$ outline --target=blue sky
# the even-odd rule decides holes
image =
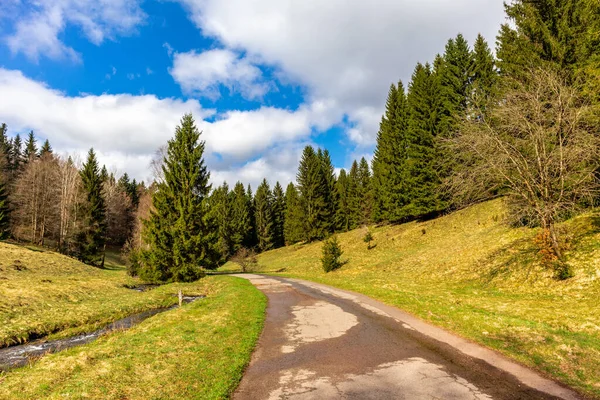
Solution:
[[[329,149],[336,167],[348,167],[354,158],[370,157],[389,84],[402,78],[406,83],[416,62],[430,60],[443,49],[446,40],[461,31],[471,42],[480,31],[491,43],[503,19],[502,0],[383,0],[376,2],[353,0],[181,0],[177,1],[137,0],[0,0],[3,10],[0,19],[0,121],[8,123],[10,135],[33,129],[41,140],[48,137],[59,154],[82,154],[92,145],[108,168],[118,173],[127,172],[139,179],[151,180],[149,164],[156,151],[170,137],[182,113],[193,112],[207,144],[206,158],[215,183],[242,181],[255,185],[264,177],[284,184],[293,180],[301,148],[309,143]]]

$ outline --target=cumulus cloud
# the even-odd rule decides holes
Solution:
[[[472,42],[479,31],[492,43],[503,17],[503,4],[501,0],[405,0],[372,2],[368,1],[322,0],[293,1],[289,0],[179,0],[189,10],[191,18],[204,34],[217,38],[224,46],[233,49],[240,49],[270,65],[278,67],[286,78],[306,86],[311,98],[329,99],[338,103],[354,124],[349,133],[352,140],[359,144],[373,144],[389,85],[399,79],[408,80],[417,61],[431,61],[436,53],[443,51],[446,40],[461,32]]]
[[[268,86],[262,78],[262,71],[247,59],[230,50],[224,49],[214,49],[198,53],[194,51],[183,53],[174,53],[173,65],[169,72],[185,93],[215,98],[219,97],[220,93],[219,89],[220,85],[224,85],[232,92],[238,92],[248,99],[253,99],[261,97],[267,92]]]
[[[98,46],[106,39],[113,39],[118,35],[124,35],[131,34],[139,24],[144,21],[145,15],[139,5],[139,0],[46,0],[42,1],[28,0],[23,0],[18,7],[14,6],[10,9],[16,22],[13,32],[3,39],[13,53],[22,53],[32,60],[37,61],[41,55],[54,59],[68,58],[74,61],[81,61],[81,56],[74,49],[64,44],[59,37],[68,25],[72,25],[82,30],[87,39]]]
[[[153,95],[135,96],[125,94],[117,95],[87,95],[71,97],[50,88],[45,84],[27,78],[19,71],[0,69],[0,119],[8,124],[13,132],[31,129],[49,138],[57,148],[73,149],[94,147],[100,151],[109,152],[117,151],[134,155],[151,153],[171,136],[182,115],[187,112],[192,112],[198,119],[211,115],[213,111],[203,109],[197,101],[193,100],[160,99]]]
[[[203,131],[202,139],[206,141],[207,161],[213,172],[213,183],[227,179],[230,183],[240,179],[254,184],[264,177],[286,183],[292,179],[297,163],[301,143],[310,140],[311,133],[318,127],[325,128],[339,118],[336,109],[322,103],[302,107],[295,111],[266,107],[248,111],[231,111],[215,116],[214,111],[205,109],[195,100],[160,99],[152,95],[137,96],[125,94],[117,95],[91,95],[69,96],[23,75],[20,71],[0,69],[0,120],[7,123],[11,132],[25,132],[32,128],[39,137],[48,138],[56,149],[84,157],[87,150],[94,146],[102,162],[122,172],[126,171],[138,179],[150,179],[148,166],[156,149],[165,144],[171,137],[183,113],[192,112],[199,128]]]

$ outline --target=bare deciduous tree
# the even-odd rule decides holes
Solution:
[[[231,257],[231,261],[239,265],[244,273],[251,272],[257,268],[258,262],[257,256],[254,250],[249,249],[242,247]]]
[[[582,102],[575,89],[567,85],[558,74],[545,70],[534,70],[525,81],[506,81],[506,88],[500,101],[486,110],[487,117],[469,118],[462,123],[460,134],[449,143],[458,155],[462,166],[450,180],[449,186],[459,200],[480,198],[484,192],[494,188],[509,196],[512,214],[530,224],[540,225],[547,234],[551,250],[559,261],[563,256],[555,224],[563,217],[574,211],[587,196],[591,197],[598,188],[594,173],[599,167],[599,147],[598,134],[585,124],[589,109]],[[474,115],[482,116],[483,112],[474,111]]]

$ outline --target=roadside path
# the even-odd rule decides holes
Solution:
[[[247,279],[267,295],[269,302],[264,328],[250,364],[234,396],[233,400],[326,399],[442,399],[446,400],[531,399],[579,399],[574,392],[496,353],[426,323],[402,311],[361,295],[306,281],[247,274],[235,275]]]

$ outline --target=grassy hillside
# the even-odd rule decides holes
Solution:
[[[531,244],[537,230],[525,228],[513,229],[503,223],[506,210],[502,199],[471,207],[436,220],[373,228],[375,248],[369,250],[363,240],[366,230],[361,228],[338,236],[349,263],[337,271],[325,275],[320,266],[321,243],[303,244],[279,249],[262,254],[259,258],[260,270],[269,273],[284,270],[281,275],[312,280],[363,293],[413,313],[424,319],[511,356],[591,395],[600,397],[600,230],[598,218],[588,213],[563,224],[571,232],[569,258],[577,276],[563,282],[552,279],[553,272],[541,268],[537,262],[537,251]],[[231,262],[223,269],[238,269]]]
[[[103,270],[85,265],[75,260],[53,252],[3,243],[0,243],[0,347],[55,333],[55,336],[66,336],[85,331],[91,331],[110,322],[139,311],[173,304],[177,302],[175,295],[180,288],[187,294],[198,294],[199,288],[192,284],[182,285],[171,284],[143,293],[128,289],[123,285],[136,285],[138,281],[127,276],[123,267],[116,256],[107,257],[107,269]]]
[[[118,332],[102,337],[96,342],[44,357],[29,368],[19,369],[0,376],[0,399],[7,399],[154,399],[226,399],[238,384],[262,328],[266,298],[246,280],[228,277],[209,277],[192,284],[194,289],[207,294],[207,298],[155,316],[124,332]]]

